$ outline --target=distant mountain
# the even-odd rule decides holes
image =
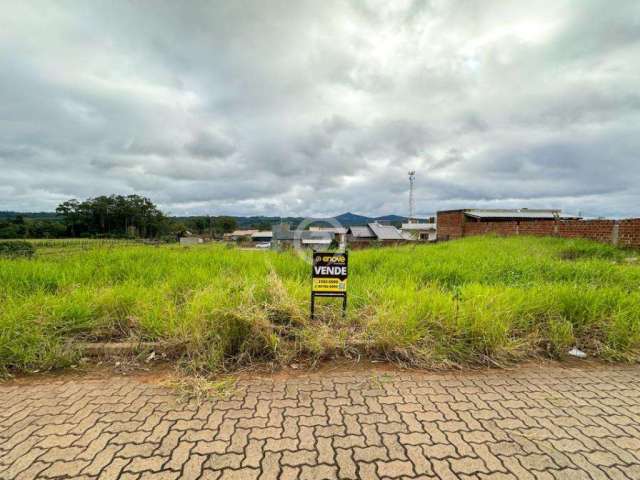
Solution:
[[[236,220],[238,228],[242,229],[249,228],[257,228],[266,229],[275,224],[282,223],[288,223],[293,229],[305,218],[301,217],[286,217],[264,216],[231,216]],[[350,212],[346,212],[335,217],[338,222],[345,227],[356,225],[365,225],[374,221],[378,221],[394,225],[399,227],[402,222],[406,222],[406,217],[392,214],[378,217],[368,217]],[[195,218],[190,216],[191,217],[171,217],[182,221]]]
[[[376,217],[375,220],[381,221],[394,222],[398,222],[402,223],[407,221],[407,217],[400,216],[391,214],[393,215],[387,215],[379,217]]]
[[[301,217],[283,217],[261,216],[252,216],[246,217],[238,216],[234,216],[237,222],[239,228],[249,228],[253,226],[259,226],[264,229],[268,225],[283,223],[287,223],[294,227],[300,223],[304,219]]]
[[[363,225],[370,222],[372,220],[368,217],[356,214],[349,212],[342,214],[337,216],[334,218],[344,226],[351,225]]]
[[[400,224],[406,221],[406,217],[399,216],[394,214],[381,216],[377,217],[368,217],[349,212],[342,214],[335,217],[343,226],[360,225],[364,225],[372,222],[377,221],[394,224]]]
[[[289,223],[293,228],[303,220],[303,217],[254,216],[233,216],[236,220],[239,228],[248,228],[252,226],[259,226],[262,228],[279,223]],[[378,221],[393,224],[399,226],[402,222],[406,222],[406,217],[392,214],[378,217],[369,217],[349,212],[347,212],[335,217],[343,226],[364,225],[371,222]],[[20,214],[23,218],[38,219],[59,219],[60,217],[54,212],[26,212],[0,211],[0,220],[11,220]],[[173,219],[181,221],[197,218],[199,216],[172,216]]]

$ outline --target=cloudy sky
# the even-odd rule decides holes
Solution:
[[[457,207],[556,207],[584,215],[640,216],[640,2],[636,0],[464,1],[279,1],[275,0],[186,2],[110,1],[28,1],[0,2],[0,210],[52,210],[61,200],[113,193],[147,195],[170,214],[333,215],[348,211],[366,214],[408,213],[408,169],[415,169],[417,213]]]

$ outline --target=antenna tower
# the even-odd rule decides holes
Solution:
[[[415,205],[414,192],[415,170],[408,171],[409,181],[409,216],[408,220],[411,221],[415,216]]]

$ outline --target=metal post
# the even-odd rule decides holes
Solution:
[[[315,296],[313,292],[311,294],[311,313],[310,318],[313,319],[314,319],[315,311]]]

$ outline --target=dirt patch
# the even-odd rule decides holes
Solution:
[[[277,368],[270,365],[257,365],[221,375],[210,377],[212,379],[232,376],[241,381],[264,378],[280,381],[291,379],[326,377],[338,374],[347,374],[379,376],[407,373],[422,375],[434,378],[441,376],[465,378],[487,375],[494,375],[498,372],[511,373],[555,368],[572,370],[579,369],[587,370],[608,368],[612,364],[596,359],[580,359],[568,358],[561,361],[541,358],[523,363],[500,367],[477,367],[461,369],[441,369],[435,370],[404,367],[390,362],[365,360],[357,361],[344,359],[330,360],[312,366],[301,364],[293,364]],[[147,363],[129,359],[120,359],[86,364],[76,368],[34,373],[21,374],[0,382],[5,385],[30,385],[81,380],[102,380],[117,377],[132,377],[144,383],[157,384],[172,378],[178,373],[174,362],[165,360],[157,360]],[[631,369],[638,364],[628,364]]]
[[[145,383],[154,383],[168,378],[175,370],[174,363],[166,361],[159,361],[147,364],[124,360],[90,363],[74,368],[64,369],[33,373],[22,373],[10,378],[0,381],[0,385],[32,385],[81,380],[102,380],[117,377],[133,377]]]

